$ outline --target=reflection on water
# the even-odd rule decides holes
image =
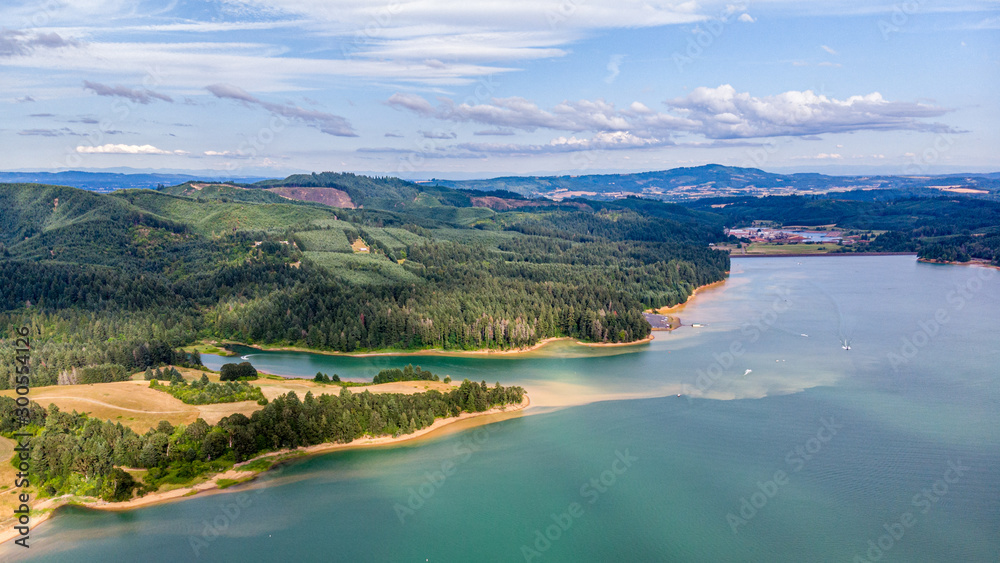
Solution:
[[[881,558],[886,561],[1000,561],[1000,360],[996,319],[1000,314],[1000,276],[984,275],[978,269],[919,264],[911,257],[735,259],[728,283],[705,291],[679,313],[688,325],[637,349],[600,350],[559,343],[524,356],[351,357],[241,350],[259,370],[307,378],[319,371],[368,380],[380,369],[413,363],[442,375],[526,386],[533,400],[529,414],[483,426],[472,425],[394,447],[342,451],[295,462],[234,493],[202,497],[119,515],[69,508],[34,533],[33,558],[55,561],[269,560],[278,557],[307,561],[507,561],[524,559],[522,549],[575,501],[584,512],[544,550],[544,561],[856,561],[899,515],[912,511],[917,522]],[[971,468],[925,513],[911,500],[937,481],[955,461]],[[190,541],[204,537],[204,526],[220,517],[241,493],[252,501],[195,557]],[[580,492],[626,451],[637,460],[591,503]],[[781,470],[788,477],[756,506],[734,534],[729,518]],[[8,546],[0,546],[0,560],[28,560]],[[815,439],[830,420],[838,431],[822,443]],[[205,364],[216,368],[227,359],[205,355]],[[948,320],[930,325],[942,309]],[[401,518],[398,506],[414,507]]]

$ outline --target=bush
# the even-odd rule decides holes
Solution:
[[[248,362],[242,362],[238,364],[224,364],[220,370],[220,381],[254,380],[258,378],[258,371]]]
[[[376,384],[400,381],[410,381],[419,380],[438,381],[439,377],[429,371],[422,370],[418,365],[415,369],[411,364],[402,369],[392,368],[381,370],[373,379],[373,383]]]

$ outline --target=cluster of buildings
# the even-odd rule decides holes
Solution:
[[[787,244],[806,243],[835,243],[843,245],[850,245],[854,243],[856,237],[852,236],[844,237],[840,231],[798,231],[759,227],[752,227],[739,229],[727,229],[725,234],[734,236],[740,239],[748,239],[752,242],[781,243]]]

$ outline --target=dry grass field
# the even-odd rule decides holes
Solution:
[[[6,438],[0,437],[0,525],[7,527],[14,525],[14,522],[10,518],[18,504],[16,501],[19,489],[14,489],[16,469],[8,463],[14,453],[13,449],[16,444],[14,441]]]
[[[164,392],[151,389],[141,372],[133,375],[132,381],[83,385],[38,387],[31,389],[30,398],[44,407],[54,404],[63,411],[85,412],[98,419],[119,422],[141,434],[165,419],[175,425],[188,424],[200,418],[213,425],[226,416],[238,412],[248,416],[262,407],[253,401],[199,405],[188,405]],[[341,387],[333,384],[324,385],[301,379],[279,380],[260,378],[253,383],[261,388],[266,398],[273,399],[292,390],[301,398],[310,390],[315,395],[340,393]],[[412,381],[350,388],[351,392],[394,393],[410,394],[433,389],[444,391],[452,389],[455,385],[429,381]],[[204,372],[179,367],[186,380],[192,380],[201,377]],[[14,397],[14,390],[0,391],[0,396]],[[210,381],[219,381],[219,374],[207,372]],[[6,451],[0,444],[0,456]]]
[[[133,375],[132,381],[84,385],[38,387],[31,389],[30,398],[44,407],[54,404],[64,411],[85,412],[98,419],[120,422],[142,435],[161,420],[166,420],[175,425],[189,424],[200,417],[212,424],[231,414],[239,412],[248,416],[263,407],[252,401],[203,405],[188,405],[166,393],[149,388],[141,372]],[[0,437],[0,525],[7,527],[14,524],[8,516],[16,506],[18,490],[14,489],[16,469],[8,462],[14,453],[15,441]],[[340,393],[341,387],[333,384],[318,384],[308,380],[279,380],[262,378],[253,382],[260,387],[269,400],[293,390],[300,398],[310,391],[315,395]],[[455,385],[429,381],[412,381],[350,388],[351,392],[396,393],[411,394],[432,389],[443,391],[454,389]],[[201,378],[202,371],[179,368],[187,380]],[[217,373],[207,372],[210,381],[220,381]],[[13,396],[14,390],[0,391],[2,396]],[[133,472],[138,479],[145,471]],[[32,497],[32,507],[39,502]]]
[[[786,244],[764,243],[751,243],[747,249],[747,254],[759,255],[760,254],[774,255],[791,254],[824,254],[833,252],[841,248],[840,245],[833,243],[811,244]],[[740,251],[734,251],[731,253],[735,256],[740,255]]]

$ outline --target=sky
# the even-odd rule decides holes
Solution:
[[[280,176],[303,171],[346,171],[416,179],[646,171],[714,163],[776,171],[912,175],[1000,170],[1000,2],[983,0],[878,2],[761,0],[755,2],[592,0],[181,0],[153,2],[126,0],[5,0],[0,8],[0,170],[37,171],[119,169],[183,171],[224,176]]]

